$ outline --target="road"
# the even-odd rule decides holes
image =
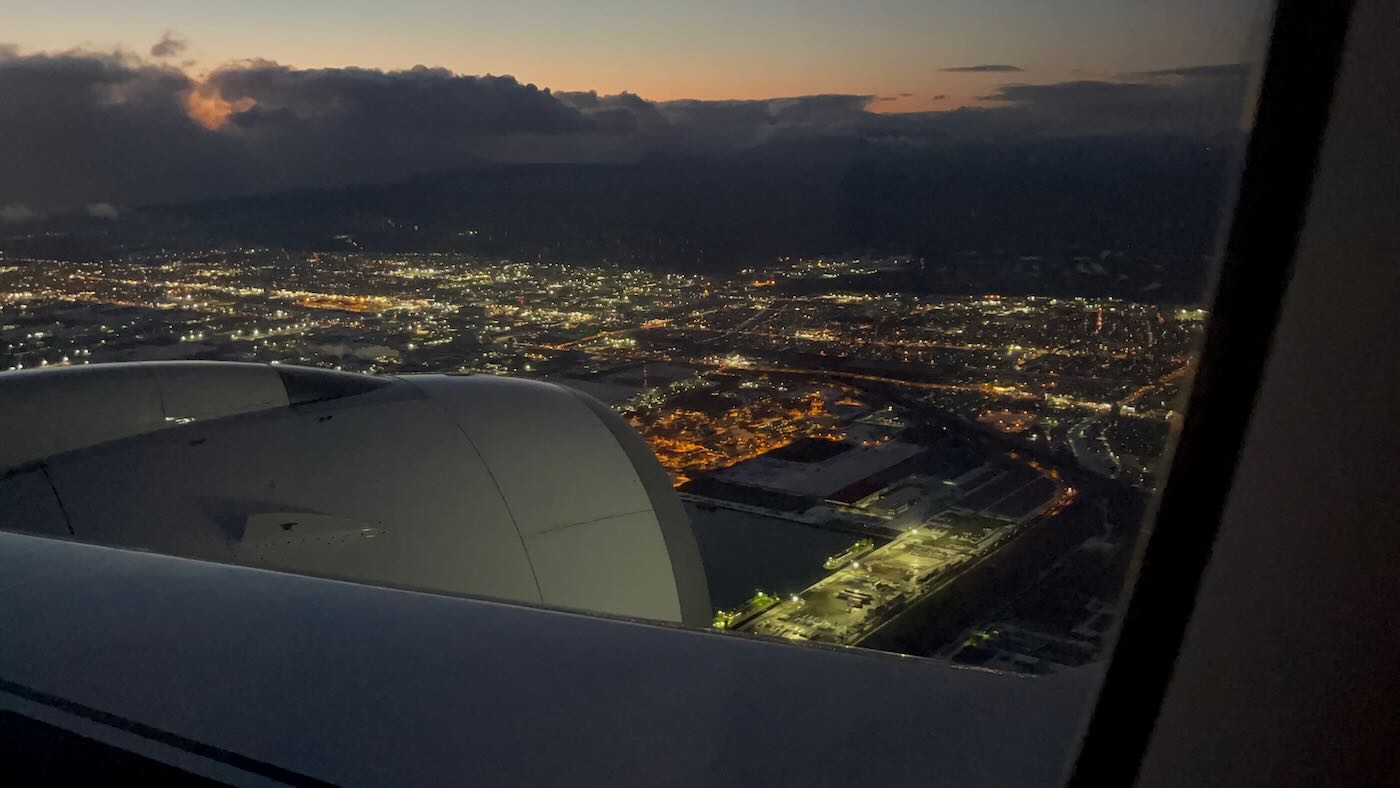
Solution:
[[[1085,468],[1108,478],[1116,478],[1121,472],[1121,468],[1108,445],[1103,431],[1105,426],[1102,417],[1096,416],[1081,420],[1068,430],[1068,442],[1076,460]]]

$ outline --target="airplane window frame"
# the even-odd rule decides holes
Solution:
[[[1355,0],[1318,4],[1297,0],[1277,0],[1255,112],[1189,399],[1167,468],[1166,482],[1145,522],[1123,612],[1100,690],[1084,733],[1068,784],[1078,786],[1131,784],[1137,776],[1176,661],[1218,531],[1286,294],[1329,116]]]
[[[1228,234],[1187,408],[1172,452],[1164,488],[1147,519],[1118,634],[1106,659],[1107,671],[1084,734],[1070,780],[1071,785],[1128,784],[1136,777],[1177,657],[1218,529],[1289,283],[1291,266],[1304,220],[1354,2],[1350,0],[1323,5],[1281,0],[1276,4],[1266,62],[1234,208],[1228,212]]]

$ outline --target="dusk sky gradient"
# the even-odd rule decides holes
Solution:
[[[193,75],[242,58],[262,58],[298,68],[350,66],[401,70],[419,64],[444,67],[461,74],[504,74],[554,90],[630,91],[652,100],[762,98],[830,93],[886,95],[897,98],[872,109],[887,111],[942,109],[972,103],[1001,84],[1111,78],[1139,71],[1246,61],[1258,48],[1269,6],[1256,0],[952,0],[870,0],[858,3],[829,0],[707,0],[520,0],[516,2],[242,0],[236,3],[192,3],[173,0],[54,0],[42,4],[5,1],[0,6],[5,25],[0,42],[18,46],[21,52],[123,49],[144,55],[168,29],[189,45],[177,56]],[[984,64],[1015,64],[1020,72],[945,70]]]

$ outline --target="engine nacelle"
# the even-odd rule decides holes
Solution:
[[[99,543],[374,583],[499,598],[701,625],[711,617],[705,576],[689,523],[664,471],[632,427],[602,404],[580,392],[543,382],[478,375],[369,376],[294,366],[213,362],[157,362],[82,366],[0,374],[0,527]]]

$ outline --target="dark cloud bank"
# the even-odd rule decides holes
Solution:
[[[149,50],[149,56],[156,58],[164,58],[173,57],[185,51],[188,47],[188,43],[172,31],[167,30],[162,36]]]
[[[1241,66],[1205,66],[1132,75],[1122,82],[1084,81],[1045,85],[1009,84],[991,95],[993,108],[892,115],[871,113],[874,96],[818,95],[760,101],[649,101],[631,94],[555,93],[502,76],[459,76],[445,70],[296,69],[260,60],[219,68],[198,84],[176,69],[128,55],[91,53],[23,54],[10,47],[0,51],[0,172],[0,206],[19,206],[8,215],[38,215],[103,202],[121,206],[382,180],[486,162],[625,162],[659,154],[727,154],[779,143],[819,140],[911,147],[990,138],[1146,134],[1208,135],[1237,128],[1247,69]],[[169,32],[151,50],[158,57],[176,56],[185,44]],[[1015,66],[979,64],[950,71],[1015,71]]]
[[[966,73],[1011,73],[1024,71],[1024,69],[1014,65],[1000,64],[985,64],[981,65],[956,67],[949,67],[940,69],[945,72]]]
[[[113,244],[256,243],[313,246],[348,232],[367,248],[459,248],[463,228],[474,228],[472,251],[614,260],[746,262],[783,254],[827,254],[848,250],[936,255],[969,248],[1022,250],[1132,248],[1197,252],[1209,245],[1233,161],[1249,69],[1243,66],[1203,66],[1054,84],[1005,84],[986,98],[986,107],[881,115],[875,95],[816,95],[758,101],[651,101],[629,93],[553,92],[503,76],[461,76],[444,70],[296,69],[257,59],[221,67],[198,82],[175,68],[126,54],[27,54],[0,48],[0,246],[23,253],[41,233],[77,239],[85,226],[97,253]],[[169,35],[155,47],[174,58],[182,47]],[[962,70],[1009,71],[1013,66],[973,66]]]

